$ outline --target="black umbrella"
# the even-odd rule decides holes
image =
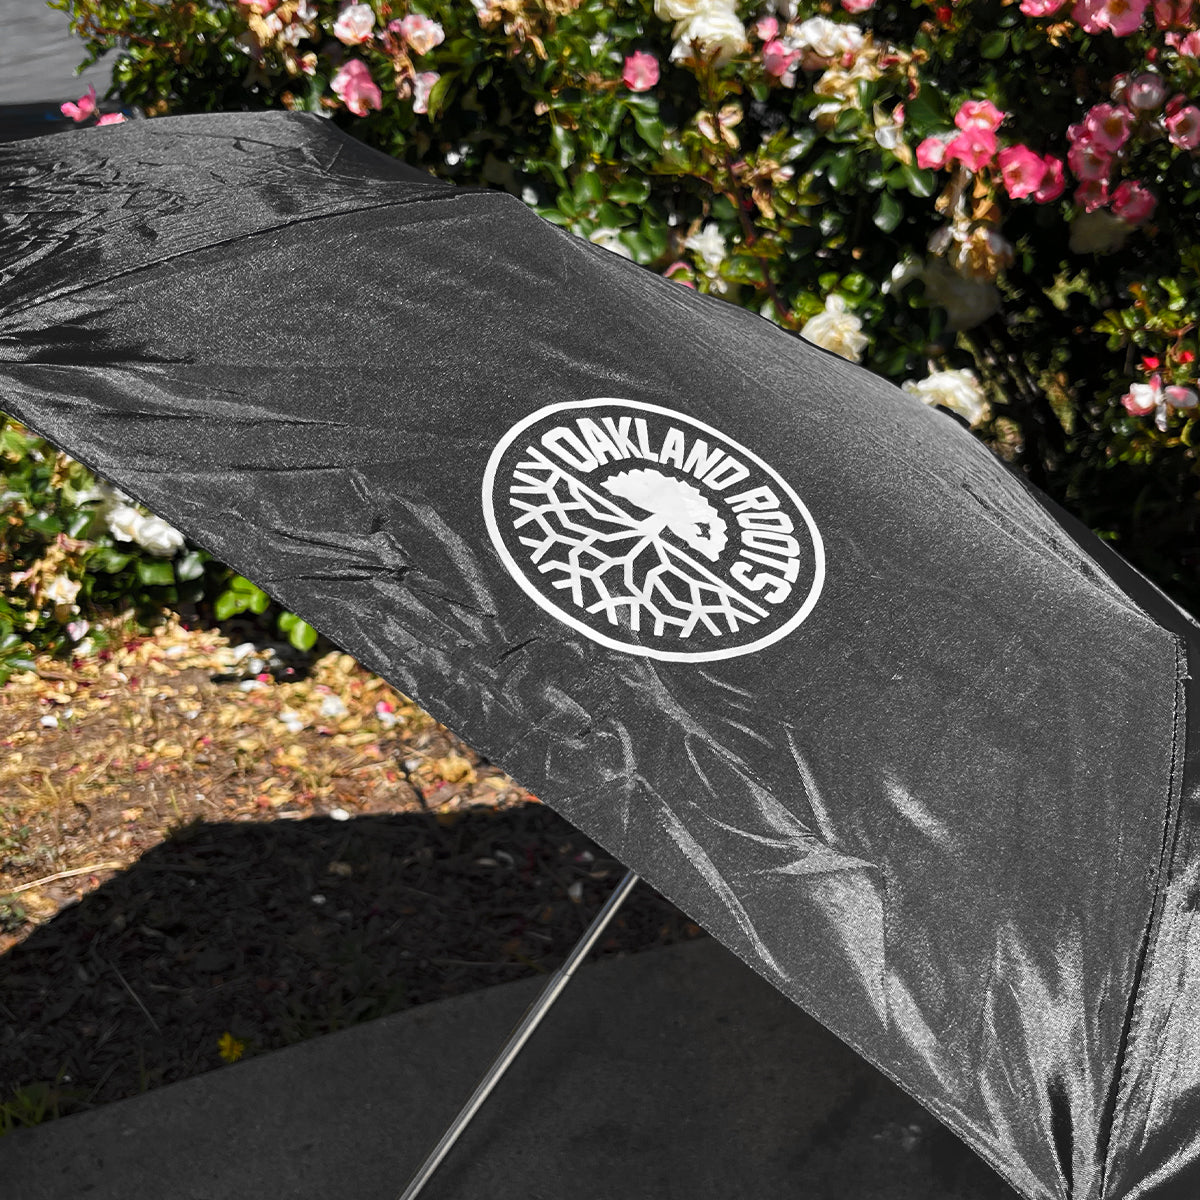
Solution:
[[[138,498],[421,703],[630,866],[931,1109],[1031,1200],[1195,1200],[1200,1188],[1200,881],[1190,664],[1198,628],[1141,577],[1022,482],[948,417],[749,313],[695,294],[550,226],[509,195],[449,188],[374,153],[312,115],[261,114],[169,118],[16,143],[0,153],[0,406]]]

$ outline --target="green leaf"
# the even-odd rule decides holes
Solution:
[[[905,125],[917,135],[923,137],[945,128],[949,123],[940,103],[937,91],[932,85],[927,83],[921,90],[916,97],[905,102]]]
[[[576,178],[574,189],[574,198],[579,204],[592,205],[597,203],[602,199],[603,193],[602,184],[597,171],[586,167]]]
[[[297,618],[295,623],[289,631],[289,642],[297,649],[303,651],[311,650],[317,640],[317,631],[301,619]]]
[[[897,227],[903,215],[903,207],[898,199],[889,192],[883,192],[872,219],[874,223],[882,232],[890,233]]]
[[[124,569],[133,558],[133,554],[121,552],[109,547],[100,547],[86,560],[89,571],[114,574]]]
[[[575,147],[563,127],[555,123],[551,127],[551,142],[555,152],[555,160],[558,166],[564,170],[575,160]]]
[[[175,575],[172,563],[167,560],[156,560],[140,559],[137,564],[137,574],[140,581],[146,586],[161,586],[170,585],[175,582]]]
[[[450,90],[457,82],[458,72],[450,71],[441,75],[432,88],[427,101],[428,118],[431,122],[439,115],[448,97]]]
[[[57,516],[50,514],[43,515],[33,514],[26,518],[24,523],[30,529],[46,535],[53,536],[63,531],[62,523]]]
[[[66,529],[67,535],[75,539],[81,535],[91,521],[93,515],[90,511],[81,510],[74,513],[68,521]]]
[[[178,559],[175,565],[176,575],[180,581],[190,581],[204,575],[204,557],[200,551],[192,551]]]
[[[1009,36],[1007,31],[1000,29],[989,31],[981,40],[979,53],[983,59],[998,59],[1004,56],[1008,48]]]
[[[826,169],[826,177],[831,186],[836,190],[840,190],[844,187],[853,166],[854,155],[852,150],[843,150],[835,154]]]
[[[251,611],[257,614],[261,614],[266,610],[270,603],[269,595],[260,589],[256,588],[254,592],[248,599],[248,606]]]
[[[913,164],[903,164],[901,170],[906,187],[912,195],[922,198],[927,198],[933,194],[936,188],[936,175],[932,170],[919,168]]]
[[[226,620],[239,612],[244,611],[244,604],[242,598],[230,590],[226,590],[219,595],[215,602],[214,607],[215,614],[218,621]]]
[[[644,112],[635,108],[630,110],[637,130],[642,139],[657,152],[661,150],[665,132],[664,125],[657,115],[652,115]]]
[[[612,201],[619,203],[643,204],[650,197],[651,187],[649,180],[642,176],[634,175],[627,175],[620,179],[609,189],[608,198]]]

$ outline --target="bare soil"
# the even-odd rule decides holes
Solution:
[[[311,661],[276,656],[211,629],[189,629],[172,616],[154,637],[131,637],[121,648],[69,664],[47,661],[0,689],[0,1132],[120,1098],[374,1017],[480,987],[554,969],[624,871],[620,865],[403,696],[337,651]],[[599,953],[622,953],[701,934],[679,911],[642,884],[621,913]]]

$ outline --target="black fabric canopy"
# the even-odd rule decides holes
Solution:
[[[507,194],[453,189],[368,150],[319,117],[273,113],[165,118],[66,134],[0,147],[0,406],[145,503],[396,685],[620,858],[931,1109],[1031,1200],[1195,1200],[1200,1193],[1200,943],[1195,706],[1190,675],[1198,628],[1131,568],[1022,482],[946,415],[749,313],[696,294],[551,226]]]

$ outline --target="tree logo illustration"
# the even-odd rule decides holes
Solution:
[[[812,515],[788,483],[749,449],[686,414],[654,405],[607,398],[547,406],[516,423],[493,450],[484,479],[484,513],[495,548],[521,589],[543,609],[592,640],[628,653],[672,661],[705,661],[752,653],[776,642],[802,623],[817,601],[824,577],[824,547]]]

